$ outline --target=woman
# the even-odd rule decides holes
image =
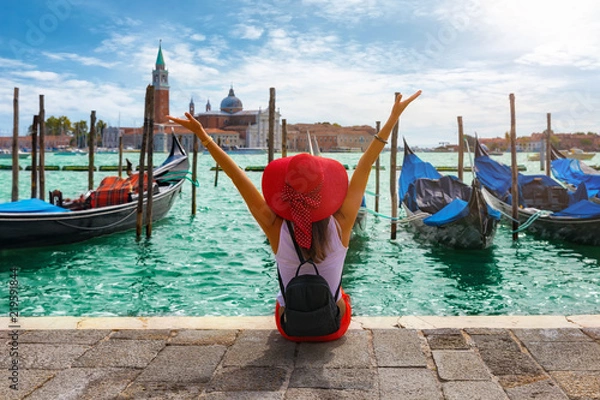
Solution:
[[[304,154],[273,160],[265,169],[262,179],[262,195],[247,176],[229,156],[217,145],[193,116],[186,112],[187,120],[168,116],[170,120],[194,132],[211,155],[230,178],[239,191],[252,214],[266,235],[276,258],[281,291],[277,297],[275,316],[278,329],[283,336],[293,341],[325,341],[338,339],[345,333],[350,323],[351,309],[349,296],[340,290],[343,265],[350,239],[352,229],[360,207],[372,166],[387,142],[393,128],[405,108],[422,92],[418,91],[403,101],[401,95],[397,95],[389,118],[361,157],[349,182],[345,168],[336,160]],[[311,275],[320,275],[327,283],[330,296],[336,305],[334,327],[317,327],[324,317],[314,317],[312,313],[292,312],[291,302],[285,303],[291,293],[290,282]],[[309,332],[305,335],[293,334],[298,331],[290,327],[295,324],[307,326]],[[299,313],[301,320],[295,320]]]

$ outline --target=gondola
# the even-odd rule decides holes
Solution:
[[[52,195],[50,203],[35,199],[0,204],[0,249],[29,248],[79,242],[99,236],[136,228],[138,195],[135,190],[139,185],[140,173],[132,173],[130,177],[123,179],[115,177],[104,178],[98,188],[85,194],[73,201],[63,200],[61,194]],[[189,168],[188,156],[177,138],[173,135],[171,150],[165,161],[153,170],[153,182],[150,186],[145,173],[144,204],[147,200],[147,188],[151,186],[153,195],[152,208],[152,221],[160,220],[165,217],[181,190]]]
[[[561,153],[551,144],[551,169],[554,177],[559,181],[567,185],[574,190],[578,187],[584,184],[590,198],[597,197],[600,190],[600,172],[589,166],[579,159],[569,158]]]
[[[402,207],[407,215],[407,219],[419,234],[429,241],[453,248],[476,249],[484,249],[492,245],[497,226],[501,216],[499,212],[488,205],[482,194],[478,180],[475,178],[470,186],[452,176],[443,176],[429,163],[422,160],[412,152],[404,139],[404,155],[401,173],[399,179],[399,197]]]
[[[555,180],[545,175],[525,175],[518,173],[518,180],[518,219],[524,229],[542,238],[558,240],[587,245],[600,245],[600,205],[591,200],[585,185],[579,185],[573,190],[568,189]],[[476,140],[475,159],[475,169],[483,188],[484,197],[495,207],[508,216],[512,215],[512,197],[511,193],[512,177],[511,168],[492,159]]]

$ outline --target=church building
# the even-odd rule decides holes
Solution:
[[[231,85],[228,96],[221,101],[219,110],[212,111],[209,99],[206,104],[205,111],[196,113],[193,98],[189,104],[189,112],[200,121],[209,135],[224,148],[240,148],[244,147],[263,148],[268,148],[269,116],[268,110],[244,110],[242,102],[235,94]],[[162,44],[159,44],[158,54],[152,76],[152,84],[154,88],[154,152],[168,152],[168,134],[178,134],[181,138],[181,143],[188,152],[193,151],[193,133],[179,125],[170,123],[165,117],[170,114],[169,99],[169,76],[162,50]],[[125,148],[139,149],[141,145],[143,127],[110,127],[105,129],[103,137],[103,147],[114,148],[118,147],[119,134],[123,136],[123,144]],[[274,147],[277,152],[281,149],[281,132],[280,113],[276,109],[275,114],[274,139]],[[180,111],[176,111],[174,115],[180,115]]]

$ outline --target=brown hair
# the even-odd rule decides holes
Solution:
[[[329,249],[329,242],[327,232],[330,217],[326,217],[325,219],[318,221],[312,223],[312,235],[311,248],[307,249],[301,248],[303,255],[306,260],[311,260],[316,263],[323,261],[327,254],[327,250]]]

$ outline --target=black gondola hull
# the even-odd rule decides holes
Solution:
[[[0,212],[0,250],[20,248],[31,248],[54,245],[76,243],[96,237],[135,228],[137,223],[137,207],[138,203],[137,198],[133,201],[116,205],[65,212],[18,213]],[[189,160],[177,138],[173,136],[171,151],[169,155],[162,165],[154,169],[153,174],[159,190],[152,195],[152,221],[162,220],[168,213],[181,190],[189,168]],[[144,219],[147,200],[147,193],[144,193]]]

